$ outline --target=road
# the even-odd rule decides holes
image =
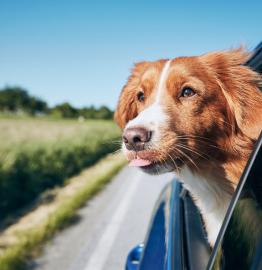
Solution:
[[[48,244],[43,248],[41,256],[30,263],[30,269],[37,270],[125,270],[125,263],[128,252],[135,246],[144,240],[154,205],[162,189],[174,176],[173,174],[167,174],[159,176],[148,176],[136,168],[131,168],[125,167],[102,192],[86,203],[84,207],[79,210],[80,219],[77,223],[63,231]]]

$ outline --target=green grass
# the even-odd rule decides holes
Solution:
[[[83,205],[85,201],[91,198],[95,194],[103,188],[123,165],[123,157],[118,155],[111,157],[107,162],[103,161],[104,165],[100,164],[96,165],[96,174],[91,177],[91,181],[87,179],[81,187],[71,196],[60,196],[56,204],[56,209],[34,227],[22,232],[16,232],[19,236],[18,241],[10,246],[0,253],[0,270],[22,270],[27,269],[27,260],[37,254],[41,245],[62,229],[70,225],[77,215],[77,210]]]
[[[0,220],[15,210],[28,203],[44,190],[63,185],[68,178],[78,173],[84,168],[91,166],[101,158],[115,151],[120,147],[118,143],[107,143],[118,139],[121,133],[119,128],[113,121],[99,120],[91,120],[81,123],[76,120],[60,120],[49,118],[40,119],[38,118],[0,118],[0,193]]]

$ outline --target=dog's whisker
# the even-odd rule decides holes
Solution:
[[[195,140],[194,138],[194,142],[195,141],[206,144],[207,145],[214,148],[214,147],[220,149],[220,150],[224,150],[224,151],[232,153],[232,151],[230,151],[215,145],[211,145],[206,142],[199,140]],[[179,137],[179,140],[187,140],[192,138],[188,138],[185,136],[182,138]]]
[[[102,145],[103,146],[109,145],[112,144],[117,144],[122,145],[122,141],[105,141],[107,142],[103,142]]]
[[[190,151],[202,157],[206,160],[209,161],[214,165],[215,165],[211,157],[208,155],[200,151],[198,153],[197,151],[187,147],[184,145],[178,144],[174,144],[177,146],[181,147]],[[208,157],[203,156],[206,155]],[[200,154],[201,152],[202,154]],[[203,153],[204,155],[202,155]]]
[[[114,142],[111,142],[107,143],[103,143],[103,146],[112,145],[110,144],[120,145],[121,147],[121,144],[119,143]]]
[[[181,144],[175,144],[175,146],[179,146],[184,148],[202,157],[206,159],[208,159],[206,157],[198,153],[197,151],[190,148],[185,145]],[[201,152],[199,153],[206,154],[202,152]]]
[[[216,143],[216,142],[212,140],[201,136],[189,135],[179,135],[175,137],[178,137],[176,138],[183,139],[191,139],[191,137],[196,138],[198,138],[210,141],[211,142]],[[207,143],[207,142],[199,140],[194,139],[194,141],[196,141],[204,143],[208,144]],[[223,150],[228,151],[228,150],[221,148],[219,149]],[[209,145],[209,146],[214,147],[213,145]]]
[[[234,129],[235,127],[235,126],[223,120],[220,120],[223,122],[233,127]]]
[[[177,165],[176,163],[170,155],[168,153],[169,157],[173,160],[175,167],[176,165],[176,170],[178,177],[182,179],[185,183],[187,183],[185,179],[180,175],[179,170],[179,169],[185,172],[186,171],[182,168],[178,166]],[[183,161],[179,158],[184,164],[186,162]]]
[[[171,156],[171,155],[168,154],[169,158],[170,157],[174,164],[176,168],[177,173],[179,176],[179,172],[178,167],[176,163]]]
[[[211,140],[211,139],[200,136],[192,135],[179,135],[175,137],[180,138],[182,138],[186,137],[191,138],[189,137],[199,138],[210,141],[215,143],[215,141]]]
[[[101,159],[102,161],[106,160],[110,157],[116,154],[122,150],[120,149],[119,149],[115,151],[106,155],[105,157]]]
[[[235,135],[233,133],[233,129],[228,128],[230,127],[225,126],[225,129],[229,131],[232,136]]]
[[[156,166],[157,174],[159,174],[160,170],[160,166],[158,165]],[[159,167],[159,171],[158,169]]]
[[[166,154],[170,157],[174,164],[178,175],[179,175],[178,167],[176,163],[172,157],[170,156],[172,155],[170,155],[165,151],[163,149],[159,150],[161,149],[157,150]],[[160,158],[159,160],[162,165],[162,161]],[[167,161],[164,161],[167,166],[168,166],[166,162]],[[166,166],[165,168],[167,169]]]
[[[176,148],[176,150],[180,152],[181,154],[185,156],[190,160],[192,164],[194,164],[198,171],[201,173],[201,172],[197,165],[196,164],[187,154],[180,150]]]

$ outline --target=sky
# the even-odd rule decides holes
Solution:
[[[162,58],[171,59],[180,56],[187,56],[200,55],[208,52],[232,48],[245,43],[250,51],[254,49],[262,39],[262,1],[226,1],[222,0],[218,1],[134,0],[106,0],[102,1],[76,0],[0,0],[0,90],[7,86],[19,86],[27,90],[29,94],[45,100],[50,107],[67,102],[77,108],[93,105],[98,108],[103,104],[114,110],[117,104],[120,93],[129,75],[129,71],[134,63],[145,60],[152,61]]]

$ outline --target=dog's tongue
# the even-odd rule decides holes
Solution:
[[[152,162],[147,160],[138,159],[134,159],[136,160],[132,160],[129,164],[129,167],[138,167],[147,166],[151,164],[152,164]]]

